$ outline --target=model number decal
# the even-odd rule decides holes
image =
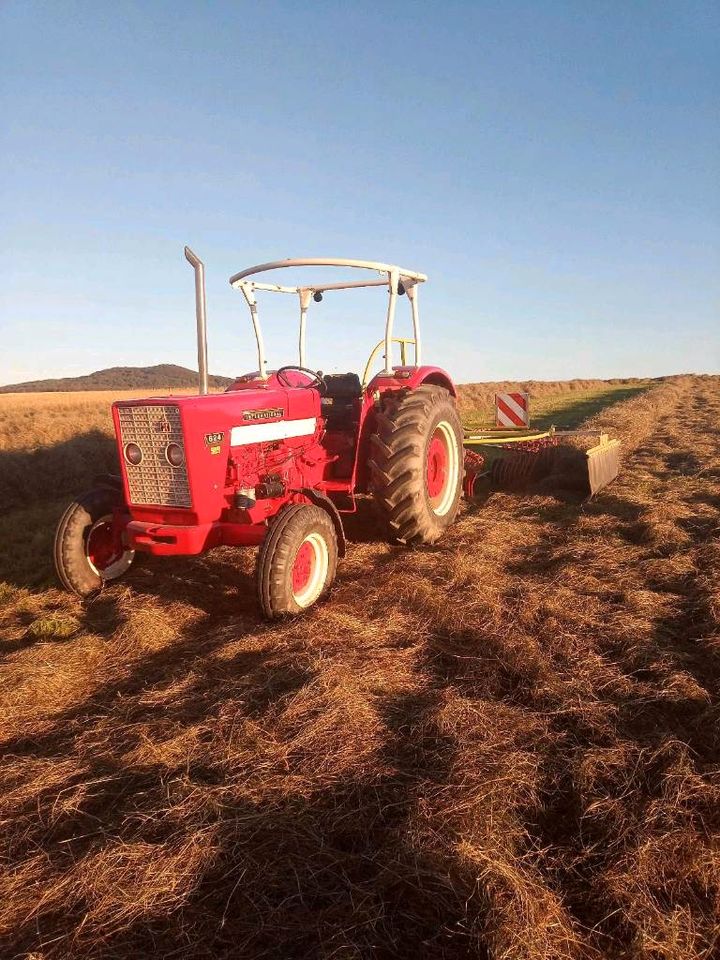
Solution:
[[[213,447],[221,443],[224,437],[224,432],[220,430],[219,432],[209,433],[205,435],[205,443],[209,446]]]
[[[284,412],[283,408],[267,408],[269,409],[253,410],[244,410],[242,416],[244,421],[262,421],[279,418],[283,416]]]

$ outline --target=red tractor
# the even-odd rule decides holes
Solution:
[[[452,378],[438,367],[422,365],[418,310],[418,285],[427,279],[423,274],[382,263],[337,259],[286,260],[247,268],[231,278],[230,284],[241,291],[248,305],[257,343],[258,370],[239,377],[224,393],[208,394],[204,277],[203,263],[187,247],[184,254],[195,270],[200,395],[115,401],[112,410],[122,475],[98,477],[93,488],[72,503],[61,518],[55,537],[55,564],[60,580],[70,590],[87,597],[128,571],[138,550],[160,556],[197,555],[219,545],[258,545],[257,588],[261,609],[268,619],[302,612],[325,595],[334,580],[338,558],[346,552],[341,514],[355,512],[358,496],[372,494],[391,542],[418,544],[435,542],[456,517],[463,482],[463,435]],[[356,373],[324,375],[305,367],[305,326],[310,302],[319,303],[327,292],[370,286],[386,287],[389,297],[384,337],[372,352],[362,380]],[[300,298],[299,362],[268,371],[255,296],[259,290],[288,293]],[[291,286],[256,281],[257,274],[288,267],[343,267],[372,272],[365,279]],[[413,329],[412,340],[392,338],[397,298],[409,300]],[[372,363],[382,349],[385,366],[370,379]],[[392,344],[400,344],[401,366],[392,366]],[[406,363],[407,344],[413,345],[413,363]]]

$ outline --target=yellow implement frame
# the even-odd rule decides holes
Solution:
[[[511,443],[531,442],[553,436],[556,432],[553,426],[549,430],[541,431],[521,430],[505,431],[493,430],[465,436],[463,443],[466,447],[503,445]]]

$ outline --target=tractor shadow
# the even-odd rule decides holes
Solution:
[[[41,589],[55,584],[52,568],[52,544],[56,525],[68,503],[78,494],[92,486],[92,478],[99,474],[117,472],[117,457],[114,439],[101,431],[96,429],[77,435],[66,441],[34,450],[0,450],[0,581],[19,588]]]
[[[316,638],[310,621],[259,627],[253,594],[219,598],[207,574],[235,587],[246,574],[226,570],[233,557],[221,553],[218,561],[179,561],[161,576],[142,569],[130,593],[157,591],[171,616],[176,605],[192,602],[204,615],[180,629],[173,643],[124,663],[117,657],[93,692],[28,733],[5,736],[0,744],[7,774],[17,790],[10,830],[17,865],[42,852],[49,890],[54,876],[91,870],[103,879],[97,859],[112,850],[120,863],[136,849],[164,851],[191,841],[203,854],[194,883],[176,908],[154,910],[150,929],[144,916],[101,935],[113,956],[209,953],[219,956],[320,956],[328,944],[347,941],[353,955],[376,955],[376,943],[396,944],[386,956],[471,957],[465,937],[448,944],[447,926],[461,926],[473,885],[448,879],[458,869],[450,856],[441,864],[413,841],[412,821],[423,789],[445,788],[456,753],[454,740],[438,728],[436,717],[448,678],[434,689],[385,697],[375,705],[384,734],[373,757],[374,770],[338,775],[323,772],[334,760],[322,732],[335,726],[350,755],[357,747],[322,692],[338,680],[317,658]],[[33,953],[52,941],[69,947],[78,933],[94,935],[81,897],[58,910],[43,904],[11,932],[11,954]],[[84,606],[83,627],[108,647],[123,640],[139,612],[124,588],[111,588]],[[82,672],[85,668],[82,652],[64,668]],[[176,752],[171,745],[186,738],[188,746]],[[39,794],[35,771],[45,770]]]
[[[382,711],[388,736],[376,759],[383,774],[367,778],[360,773],[321,784],[308,798],[292,789],[292,782],[301,778],[302,755],[290,760],[284,789],[280,770],[277,789],[253,794],[245,784],[253,774],[231,756],[213,757],[211,740],[204,757],[174,770],[161,765],[131,766],[118,755],[106,755],[49,789],[37,813],[48,818],[52,795],[81,793],[85,781],[93,782],[93,796],[69,817],[54,817],[51,829],[34,826],[23,839],[23,845],[41,842],[48,864],[58,870],[71,860],[76,871],[101,848],[151,844],[158,849],[189,836],[212,836],[212,845],[179,909],[154,911],[150,930],[144,917],[104,936],[113,956],[185,955],[310,957],[324,955],[328,943],[347,943],[348,956],[439,957],[458,960],[478,955],[463,937],[449,943],[447,929],[462,926],[472,888],[451,879],[457,868],[405,839],[418,801],[416,784],[445,784],[455,748],[451,740],[432,727],[437,697],[403,697],[385,704]],[[82,905],[69,904],[63,912],[44,911],[13,931],[12,948],[27,953],[55,938],[69,943],[84,923]],[[301,690],[302,676],[268,694],[265,705],[255,704],[259,717],[270,715]],[[196,706],[183,714],[184,722],[207,718],[206,689],[194,689]],[[251,685],[266,684],[267,674],[260,662],[239,664]],[[395,944],[385,952],[377,952],[377,943]],[[169,809],[173,816],[158,817],[157,811]],[[136,711],[135,723],[146,719]]]
[[[32,450],[0,450],[0,517],[13,510],[51,501],[66,496],[70,499],[90,486],[93,477],[101,473],[118,472],[117,452],[114,438],[97,429],[75,435],[66,441]]]
[[[244,548],[220,547],[200,556],[184,557],[156,557],[149,555],[136,555],[135,564],[123,582],[139,597],[155,597],[164,605],[187,604],[213,619],[254,614],[260,621],[260,613],[256,601],[256,589],[254,573],[255,552]]]
[[[341,514],[344,532],[348,544],[367,544],[385,542],[386,538],[382,523],[372,499],[368,497],[358,496],[356,500],[356,511],[352,513]]]

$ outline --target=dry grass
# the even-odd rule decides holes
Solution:
[[[223,957],[382,958],[642,958],[668,960],[715,957],[720,943],[720,539],[720,378],[671,378],[597,413],[594,421],[623,435],[627,459],[622,477],[589,505],[496,493],[482,508],[470,507],[440,545],[409,552],[383,545],[369,515],[351,518],[351,548],[331,601],[299,621],[272,627],[257,620],[250,552],[222,550],[201,559],[147,560],[125,581],[86,606],[52,588],[34,589],[48,577],[47,536],[68,478],[46,469],[42,494],[19,496],[0,522],[5,552],[0,589],[2,790],[0,796],[4,861],[0,882],[0,954],[37,958]],[[32,464],[52,463],[52,446]]]
[[[543,428],[553,425],[572,429],[604,407],[639,394],[660,381],[634,378],[609,380],[531,381],[518,382],[504,381],[461,385],[459,389],[459,402],[464,422],[469,430],[481,430],[494,426],[494,396],[496,392],[522,391],[529,393],[529,406],[532,425]]]
[[[138,390],[112,391],[26,393],[0,394],[0,537],[5,531],[3,521],[9,510],[27,507],[33,510],[38,504],[62,497],[70,498],[89,484],[95,474],[118,471],[110,406],[112,400],[142,396],[186,395],[196,391],[188,389],[157,389],[143,392]]]
[[[110,391],[18,393],[0,394],[0,450],[30,450],[54,445],[73,439],[79,434],[95,430],[112,436],[110,405],[114,400],[139,397],[188,395],[197,391],[189,389],[169,389]]]

